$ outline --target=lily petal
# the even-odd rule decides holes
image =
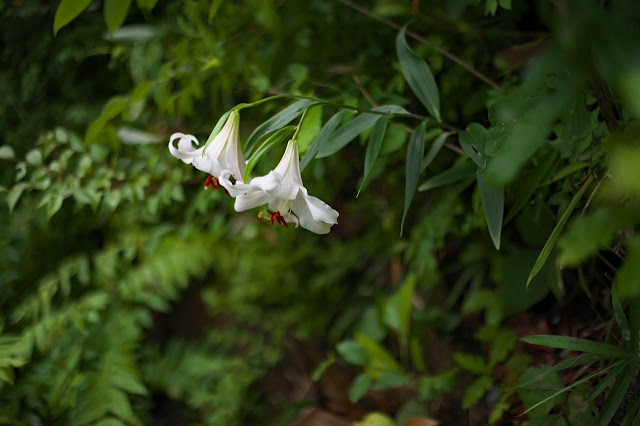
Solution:
[[[292,212],[298,217],[300,226],[308,230],[317,234],[325,234],[329,233],[333,223],[329,223],[315,219],[307,201],[301,192],[292,205]],[[322,201],[314,197],[308,197],[310,198],[314,198],[324,204]]]

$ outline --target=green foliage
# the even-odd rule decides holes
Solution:
[[[513,422],[524,412],[524,425],[636,424],[640,416],[635,377],[640,331],[640,240],[638,236],[640,75],[636,56],[640,10],[634,2],[514,2],[506,0],[467,2],[311,2],[107,0],[100,2],[62,0],[58,2],[0,2],[2,25],[0,124],[2,143],[0,150],[0,423],[69,425],[218,424],[285,424],[293,421],[303,406],[351,407],[364,424],[392,424],[388,412],[403,420],[432,414],[429,402],[437,398],[441,423],[468,422],[467,409],[480,423]],[[273,229],[253,214],[237,214],[224,192],[201,189],[206,174],[170,156],[165,144],[173,132],[194,133],[207,150],[231,113],[242,110],[240,138],[247,160],[245,182],[274,168],[284,140],[296,131],[306,188],[340,212],[340,224],[322,238],[299,229]],[[531,368],[532,360],[544,359],[553,365]],[[396,28],[370,17],[371,13],[397,24]]]

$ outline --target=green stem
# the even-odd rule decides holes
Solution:
[[[297,95],[286,93],[280,93],[252,103],[242,103],[235,106],[232,110],[234,111],[238,111],[242,109],[252,107],[274,100],[284,98],[311,100],[320,104],[339,109],[343,109],[361,113],[381,115],[389,114],[393,117],[414,119],[422,121],[427,121],[436,126],[445,128],[457,132],[461,132],[461,129],[456,128],[456,127],[425,116],[411,113],[398,113],[378,111],[353,106],[344,104],[326,101],[315,97],[309,96]]]
[[[307,112],[310,108],[306,108],[303,112],[295,131],[294,134],[291,139],[295,141],[296,139],[296,137],[302,125],[304,119]]]

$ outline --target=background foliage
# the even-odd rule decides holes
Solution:
[[[0,423],[24,425],[253,424],[409,424],[434,418],[445,424],[491,424],[564,425],[634,424],[639,421],[636,377],[640,316],[640,239],[639,235],[640,155],[637,119],[640,109],[640,8],[635,1],[379,0],[356,4],[349,1],[98,0],[0,1],[1,36],[0,163]],[[299,136],[301,150],[316,153],[303,174],[308,189],[340,212],[339,223],[328,236],[270,226],[252,213],[237,214],[225,193],[201,189],[205,176],[170,156],[165,144],[173,132],[193,133],[203,141],[223,113],[241,102],[253,102],[274,94],[310,96],[323,101],[307,111]],[[242,140],[295,99],[283,98],[241,111]],[[264,157],[255,172],[267,172],[281,155],[282,145]],[[325,123],[339,111],[331,137],[312,145]]]

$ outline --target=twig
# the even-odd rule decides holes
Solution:
[[[503,89],[495,82],[482,73],[465,62],[455,55],[440,47],[429,42],[421,36],[407,29],[406,34],[421,43],[435,50],[464,68],[475,76],[502,93]],[[400,30],[403,28],[394,22],[376,15],[372,12],[348,0],[337,0],[349,7],[369,17],[395,29]]]
[[[353,73],[352,77],[354,81],[358,87],[363,96],[373,107],[377,107],[379,106],[373,99],[369,93],[363,85],[362,85],[360,80],[357,74]]]
[[[584,214],[590,205],[591,202],[595,194],[604,180],[606,179],[606,175],[601,179],[599,180],[596,186],[590,195],[582,211],[580,216],[584,215]]]

